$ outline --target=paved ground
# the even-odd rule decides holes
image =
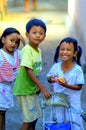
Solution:
[[[8,0],[8,11],[7,16],[4,17],[3,21],[0,21],[0,34],[2,33],[5,28],[10,26],[15,27],[19,30],[24,37],[25,37],[25,25],[28,20],[32,18],[41,18],[46,23],[47,27],[47,35],[45,40],[40,46],[42,50],[43,54],[43,71],[42,71],[40,79],[43,84],[49,89],[49,84],[48,84],[46,79],[46,75],[51,66],[52,66],[53,62],[53,57],[55,49],[60,39],[61,39],[64,37],[69,35],[69,34],[66,28],[66,22],[65,24],[67,12],[67,0],[47,0],[38,0],[38,7],[37,11],[34,11],[31,5],[31,9],[30,12],[26,13],[24,12],[23,1],[23,0],[20,2],[17,1],[17,5],[14,7],[12,0]],[[22,120],[21,113],[15,100],[15,107],[9,111],[7,112],[6,121],[6,130],[19,130],[21,123],[22,125]],[[82,94],[82,106],[85,110],[86,106],[86,102],[85,100],[86,94],[86,90],[84,86]],[[42,119],[41,117],[37,123],[36,130],[42,130],[41,121],[42,123]],[[39,100],[41,103],[41,94]],[[86,130],[86,125],[85,128]]]

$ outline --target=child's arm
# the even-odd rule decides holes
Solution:
[[[23,44],[24,47],[25,45],[25,40],[22,35],[18,35],[18,37],[21,41]]]
[[[47,78],[49,83],[53,83],[56,82],[61,85],[67,88],[75,90],[80,90],[82,87],[82,85],[71,85],[67,84],[66,80],[64,78],[62,79],[61,77],[61,81],[59,77],[57,80],[55,75],[52,76],[50,76]],[[63,79],[64,79],[64,80],[63,81]]]
[[[67,84],[63,85],[64,87],[75,90],[81,90],[82,86],[83,85],[72,85]]]
[[[46,98],[48,99],[49,98],[52,96],[50,92],[48,92],[48,91],[40,82],[33,73],[31,69],[26,67],[26,70],[29,76],[32,80],[37,86],[43,94],[45,97]]]
[[[57,83],[67,88],[75,90],[80,90],[82,88],[82,84],[78,84],[77,86],[77,84],[73,85],[68,84],[65,79],[63,80],[57,80]]]

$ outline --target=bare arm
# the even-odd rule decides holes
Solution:
[[[71,85],[67,84],[62,86],[64,86],[64,87],[75,90],[81,90],[82,86],[83,85]]]
[[[48,81],[49,83],[53,83],[56,82],[64,87],[75,90],[80,90],[82,88],[82,84],[77,85],[75,84],[76,85],[71,85],[67,83],[65,79],[64,78],[65,82],[61,82],[61,81],[55,79],[56,76],[55,75],[53,76],[48,77]]]
[[[23,45],[24,47],[25,45],[25,40],[22,35],[18,35],[18,37],[21,41]]]
[[[30,68],[25,67],[26,70],[28,75],[31,79],[37,86],[43,94],[45,97],[46,98],[50,98],[51,97],[51,93],[49,92],[48,91],[41,83],[38,79],[37,77],[36,79],[36,77]]]
[[[57,83],[60,84],[65,87],[73,90],[80,90],[82,88],[82,84],[77,84],[71,85],[67,83],[65,79],[64,78],[65,82],[62,82],[58,80],[57,79]]]

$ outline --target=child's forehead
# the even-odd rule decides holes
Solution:
[[[65,41],[60,44],[60,45],[64,44],[69,45],[73,45],[73,42],[67,42]]]
[[[40,26],[34,25],[30,28],[33,29],[45,29],[43,27],[39,25]]]
[[[59,45],[62,46],[69,46],[74,48],[74,44],[71,42],[63,42]]]
[[[7,35],[7,38],[13,38],[18,39],[19,34],[17,33],[13,33],[9,35]]]

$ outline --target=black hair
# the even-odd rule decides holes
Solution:
[[[42,20],[38,19],[31,19],[26,25],[26,32],[28,32],[29,34],[29,32],[33,25],[34,26],[39,26],[43,28],[45,32],[45,34],[47,29],[45,24]]]
[[[20,35],[20,32],[14,28],[12,27],[8,27],[10,28],[6,28],[2,34],[0,40],[0,48],[3,48],[2,38],[7,36],[13,33],[16,33]],[[20,41],[20,39],[17,41],[18,45],[17,47],[19,47]]]
[[[55,53],[54,58],[54,62],[58,62],[59,54],[60,45],[64,42],[68,43],[68,44],[72,43],[74,46],[74,52],[77,51],[77,55],[76,58],[74,57],[73,56],[74,62],[75,60],[78,65],[81,65],[80,60],[82,53],[82,49],[79,45],[78,47],[78,43],[76,39],[69,37],[65,38],[64,38],[57,47]]]

